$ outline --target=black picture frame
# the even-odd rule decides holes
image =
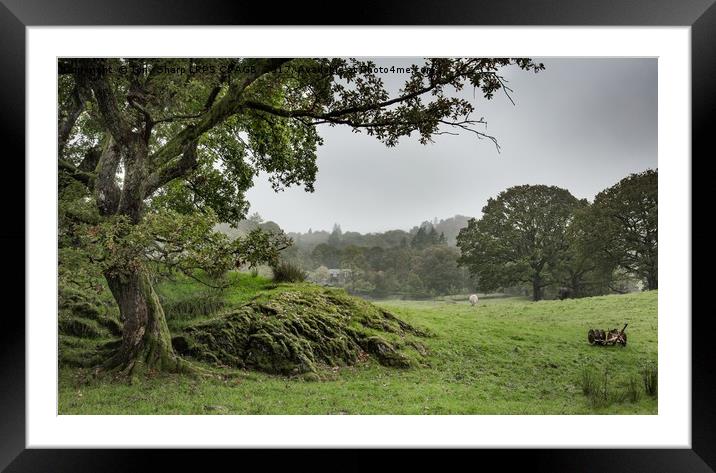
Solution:
[[[286,25],[298,22],[307,25],[451,25],[690,26],[692,42],[692,177],[699,180],[693,166],[713,154],[709,146],[712,133],[707,125],[716,108],[716,41],[716,7],[713,0],[636,0],[606,1],[584,0],[456,0],[448,3],[435,0],[416,0],[409,2],[364,0],[360,6],[341,7],[338,2],[297,2],[293,5],[264,2],[235,2],[223,4],[217,0],[186,0],[173,2],[156,0],[0,0],[0,129],[2,133],[3,181],[0,188],[4,225],[0,225],[0,240],[5,248],[25,248],[24,209],[17,200],[24,192],[25,110],[25,27],[30,26],[121,25]],[[169,467],[170,461],[184,470],[207,464],[204,455],[238,457],[242,465],[287,459],[289,455],[293,466],[339,469],[334,456],[340,451],[263,451],[55,450],[25,449],[25,326],[19,310],[5,310],[0,328],[0,467],[12,471],[130,471],[140,467]],[[599,472],[646,471],[707,472],[716,470],[716,409],[712,408],[716,395],[714,382],[716,351],[709,328],[711,311],[692,311],[692,449],[600,449],[472,450],[449,453],[479,458],[461,459],[484,464],[498,462],[501,470],[522,466],[532,471]],[[8,294],[20,294],[25,285],[24,252],[6,250],[11,263],[18,265],[4,288]],[[378,452],[340,452],[356,459],[340,462],[353,468],[374,468],[369,456]],[[411,463],[421,464],[426,454],[441,453],[412,450],[398,453]],[[694,278],[695,294],[701,283]],[[692,178],[692,189],[699,188]]]

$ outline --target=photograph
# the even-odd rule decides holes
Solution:
[[[658,415],[658,57],[132,57],[57,57],[57,415]]]

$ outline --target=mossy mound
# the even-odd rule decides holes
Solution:
[[[59,293],[59,334],[87,338],[98,338],[121,335],[122,330],[117,311],[105,301],[88,291],[83,291],[73,288],[61,287]]]
[[[416,338],[429,335],[379,307],[340,291],[318,289],[309,291],[291,290],[263,295],[240,307],[218,317],[188,326],[183,333],[173,339],[174,348],[180,353],[203,361],[225,366],[250,369],[285,375],[316,372],[321,366],[339,366],[352,365],[371,355],[382,365],[406,368],[418,363],[425,354],[425,349]]]
[[[58,321],[59,335],[59,359],[61,364],[72,366],[90,366],[98,361],[105,354],[105,350],[120,336],[122,329],[117,310],[110,304],[98,295],[72,287],[66,287],[60,286],[58,303],[59,313]]]

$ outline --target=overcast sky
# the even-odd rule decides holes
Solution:
[[[502,70],[513,91],[514,106],[502,93],[489,102],[477,95],[475,119],[484,116],[488,124],[486,131],[498,139],[501,149],[499,154],[493,143],[464,131],[460,136],[440,135],[432,145],[421,146],[415,137],[404,138],[396,148],[389,148],[364,134],[356,134],[346,127],[320,127],[325,143],[318,151],[318,173],[314,193],[307,193],[301,188],[292,188],[280,193],[273,192],[265,175],[259,176],[248,194],[252,212],[259,212],[265,219],[276,221],[285,231],[330,230],[335,222],[341,224],[343,231],[373,232],[399,228],[408,229],[426,220],[446,218],[456,214],[478,216],[488,198],[511,186],[523,184],[544,184],[561,186],[580,198],[592,199],[595,194],[631,173],[657,167],[657,59],[540,58],[547,68],[538,74],[512,69]],[[375,59],[378,65],[406,65],[415,62],[409,59]],[[396,92],[402,80],[394,75],[384,77],[387,86]],[[472,100],[472,88],[462,92]]]

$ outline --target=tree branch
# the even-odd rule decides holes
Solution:
[[[222,73],[219,81],[219,85],[214,86],[208,95],[203,107],[201,111],[191,114],[175,115],[155,120],[151,123],[154,125],[164,123],[169,123],[177,121],[195,119],[199,118],[208,112],[215,102],[222,88],[221,84],[227,80],[228,73]]]
[[[95,185],[95,196],[99,210],[101,215],[111,215],[115,213],[117,209],[121,195],[121,191],[116,181],[116,173],[121,160],[121,153],[118,146],[110,136],[109,136],[100,156],[96,169],[97,173],[97,177]]]
[[[94,74],[90,77],[86,79],[94,94],[99,110],[99,118],[104,128],[110,132],[115,141],[119,144],[125,144],[131,135],[131,129],[122,115],[111,87],[104,74]]]
[[[84,96],[85,92],[81,90],[79,85],[75,85],[72,94],[68,101],[70,102],[67,107],[67,113],[64,120],[60,119],[58,125],[58,155],[62,156],[67,143],[71,134],[72,130],[84,107],[85,96]]]
[[[226,94],[217,102],[212,105],[208,112],[202,115],[201,119],[198,123],[189,125],[183,129],[152,155],[151,161],[160,164],[165,163],[182,153],[186,143],[196,142],[204,133],[242,109],[243,103],[241,99],[244,91],[260,77],[276,70],[291,59],[279,58],[272,58],[264,61],[251,72],[246,74],[243,79],[230,85]]]
[[[429,85],[419,88],[412,92],[384,101],[339,109],[323,113],[319,113],[313,110],[308,109],[298,110],[286,110],[277,108],[269,105],[254,101],[245,101],[245,107],[264,111],[271,114],[288,118],[296,118],[301,117],[310,118],[318,120],[328,120],[341,117],[348,115],[376,110],[388,107],[392,105],[405,102],[429,92],[433,90],[437,87],[449,84],[459,77],[468,73],[465,69],[471,62],[467,62],[459,71],[434,82],[433,77],[429,78]]]
[[[175,179],[188,174],[196,168],[198,164],[197,155],[197,142],[192,142],[184,145],[184,150],[179,159],[170,162],[161,167],[147,177],[142,194],[145,198],[150,196],[160,188]]]
[[[61,158],[58,161],[59,169],[67,172],[69,176],[80,182],[84,184],[88,187],[91,187],[94,177],[92,173],[79,170],[76,166],[69,161]]]

